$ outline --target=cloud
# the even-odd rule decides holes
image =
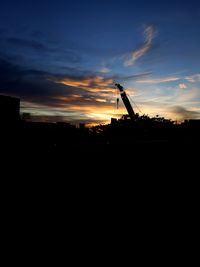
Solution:
[[[55,74],[33,69],[28,70],[4,60],[0,60],[0,93],[15,96],[21,98],[21,111],[31,113],[35,118],[43,120],[49,116],[50,120],[52,121],[59,118],[65,118],[65,121],[76,122],[97,122],[101,123],[105,122],[109,122],[111,115],[115,116],[116,106],[112,101],[116,95],[112,94],[116,89],[112,88],[112,79],[106,79],[91,73],[87,75],[84,73],[77,73],[71,69],[69,74],[63,75],[59,74]]]
[[[61,79],[54,79],[54,82],[65,85],[65,86],[69,86],[77,88],[81,88],[88,92],[97,93],[114,93],[117,91],[116,90],[113,85],[114,83],[112,78],[105,78],[101,76],[95,76],[91,77],[65,77]]]
[[[180,85],[179,83],[179,88],[182,89],[187,89],[187,85],[183,83],[181,83]]]
[[[177,92],[176,99],[175,97],[176,102],[181,103],[189,104],[190,103],[199,102],[200,96],[200,92],[199,88],[190,88],[190,90],[178,90]]]
[[[117,114],[125,114],[126,111],[122,103],[119,110],[116,109],[116,89],[113,87],[115,78],[110,76],[106,78],[98,73],[81,71],[74,68],[66,68],[65,74],[53,73],[43,71],[35,69],[29,69],[23,68],[4,59],[0,59],[0,93],[16,96],[22,99],[22,112],[30,112],[38,121],[39,118],[52,121],[61,120],[72,122],[83,122],[98,123],[109,122],[111,117],[121,117]],[[151,115],[155,113],[163,115],[170,114],[175,118],[198,118],[198,112],[194,110],[196,104],[192,101],[198,98],[199,89],[181,90],[180,91],[176,85],[170,100],[165,101],[166,107],[162,102],[162,97],[151,104],[149,96],[152,96],[152,92],[146,97],[147,101],[140,105],[137,97],[135,102],[141,106],[142,111]],[[151,73],[140,73],[128,77],[124,77],[120,75],[114,77],[136,79],[135,82],[143,83],[158,83],[182,80],[184,85],[184,77],[180,78],[175,75],[156,79],[147,79]],[[166,113],[172,105],[176,107],[170,112]],[[186,108],[180,109],[183,104]],[[177,109],[177,103],[181,105]]]
[[[171,77],[165,77],[153,79],[149,79],[139,80],[135,81],[138,83],[149,84],[157,84],[171,82],[181,80],[181,78],[179,77],[173,76],[169,76]]]
[[[106,103],[108,101],[106,99],[100,98],[102,99],[98,98],[97,97],[96,101],[102,103]]]
[[[151,26],[147,26],[144,31],[144,45],[138,49],[129,54],[129,58],[125,61],[124,65],[126,66],[130,66],[135,64],[138,59],[142,57],[149,52],[152,46],[152,42],[155,36],[155,29],[153,25],[149,25]]]
[[[102,73],[107,73],[111,72],[111,69],[110,69],[106,67],[101,67],[103,68],[100,68],[99,72]]]
[[[192,83],[199,82],[200,82],[200,74],[196,74],[189,76],[185,77],[185,81],[186,79],[187,81]]]
[[[196,74],[189,76],[184,76],[180,77],[175,75],[171,76],[157,78],[147,79],[145,78],[151,74],[151,72],[148,73],[145,73],[136,77],[135,76],[136,80],[137,83],[146,84],[156,84],[165,83],[169,82],[180,81],[180,80],[192,83],[195,83],[200,82],[200,74]],[[183,83],[180,83],[179,86],[180,89],[184,89],[188,88],[187,84]],[[132,77],[131,75],[130,78]],[[133,77],[134,79],[134,76]]]
[[[40,66],[44,65],[46,69],[53,68],[51,69],[66,67],[66,65],[70,63],[70,65],[80,63],[82,60],[82,55],[78,49],[75,45],[73,46],[68,43],[66,46],[61,46],[63,45],[54,41],[45,40],[42,38],[40,38],[40,41],[32,36],[29,38],[19,38],[15,36],[8,37],[4,36],[2,38],[2,42],[0,42],[0,57],[9,59],[13,57],[21,57],[21,60],[13,60],[13,62],[20,62],[20,64],[31,65],[35,62],[39,62]]]
[[[178,120],[195,119],[199,119],[200,117],[200,112],[196,111],[189,110],[184,107],[180,106],[176,106],[171,108],[171,111]]]
[[[113,116],[119,119],[125,111],[123,107],[117,110],[115,105],[108,103],[100,103],[95,101],[91,101],[87,102],[85,98],[81,101],[74,101],[68,102],[64,100],[54,99],[53,105],[47,104],[49,105],[39,104],[34,104],[31,102],[23,102],[23,111],[27,113],[31,113],[33,117],[34,117],[38,120],[47,121],[55,122],[62,117],[63,121],[67,121],[73,123],[78,123],[82,122],[91,124],[92,123],[106,123],[110,122],[110,118]]]
[[[48,93],[48,94],[53,93],[53,88],[52,84],[47,81],[47,76],[48,78],[49,73],[42,71],[25,69],[15,64],[13,64],[7,61],[0,59],[0,92],[2,93],[14,95],[21,97],[25,96],[26,97],[32,96],[35,95],[40,95],[42,96]]]
[[[109,77],[115,81],[123,80],[127,81],[125,80],[137,80],[135,81],[139,80],[149,77],[149,75],[153,74],[150,72],[143,72],[145,73],[141,73],[133,75],[126,76],[122,75],[116,75]]]

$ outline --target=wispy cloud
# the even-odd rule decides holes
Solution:
[[[138,49],[133,51],[134,52],[130,53],[128,58],[123,65],[128,66],[134,65],[137,60],[142,57],[149,52],[152,46],[152,42],[155,36],[155,27],[152,25],[150,25],[146,27],[144,31],[144,45]]]
[[[171,82],[180,81],[184,81],[178,85],[180,89],[187,89],[188,87],[189,86],[185,83],[196,83],[200,82],[200,74],[193,74],[195,75],[187,76],[181,76],[173,75],[164,77],[154,78],[147,79],[147,76],[146,78],[144,74],[143,78],[141,75],[141,80],[139,76],[138,79],[135,79],[137,83],[146,84],[158,84]],[[151,73],[147,74],[150,75]]]
[[[121,75],[115,75],[111,76],[111,80],[112,79],[115,81],[122,81],[133,80],[138,81],[139,79],[139,81],[148,77],[153,73],[149,72],[143,72],[145,73],[141,73],[127,76]]]
[[[197,88],[190,88],[190,90],[179,90],[178,89],[177,94],[175,99],[177,103],[187,104],[188,103],[199,101],[200,97],[200,90]]]
[[[105,103],[107,102],[107,100],[102,98],[98,98],[97,97],[96,102]]]
[[[139,80],[135,81],[138,83],[149,84],[157,84],[170,82],[177,81],[181,79],[180,77],[172,76],[168,77],[165,77],[153,79],[149,79]]]
[[[187,85],[183,83],[181,83],[180,85],[179,83],[179,88],[182,89],[187,89]]]
[[[187,81],[192,83],[199,82],[200,82],[200,74],[196,74],[189,76],[185,77],[185,81],[186,79]]]
[[[112,72],[110,71],[112,70],[107,67],[104,67],[100,68],[99,72],[102,73],[106,74],[107,73]]]
[[[200,117],[200,112],[187,109],[185,107],[179,106],[174,106],[176,107],[172,107],[171,110],[172,114],[179,120],[192,119],[199,119]]]

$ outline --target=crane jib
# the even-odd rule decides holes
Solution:
[[[134,118],[135,114],[135,113],[129,100],[124,89],[120,84],[116,84],[116,85],[120,92],[122,100],[125,106],[127,111],[130,118]]]

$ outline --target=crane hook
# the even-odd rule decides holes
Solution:
[[[119,98],[117,98],[117,109],[119,109]]]

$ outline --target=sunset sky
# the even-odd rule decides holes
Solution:
[[[111,117],[119,117],[126,113],[121,101],[118,110],[116,106],[117,92],[113,84],[120,83],[126,88],[128,94],[138,106],[133,105],[134,110],[152,116],[158,115],[175,120],[192,119],[200,118],[200,3],[196,0],[129,0],[27,0],[0,0],[0,93],[20,97],[22,101],[21,106],[21,111],[31,113],[34,119],[49,121],[66,121],[76,123],[83,122],[91,124],[109,122]]]

